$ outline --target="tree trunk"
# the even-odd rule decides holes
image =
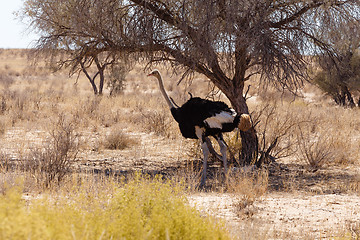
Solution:
[[[348,103],[348,104],[351,108],[355,107],[355,103],[353,99],[352,95],[347,86],[344,86],[343,89],[344,95],[346,96]]]
[[[347,86],[342,86],[340,90],[337,92],[333,94],[333,98],[336,104],[337,104],[344,107],[350,107],[352,108],[356,106],[353,98],[352,95]]]
[[[98,57],[96,57],[98,56],[94,57],[94,61],[98,69],[98,73],[96,73],[100,75],[99,90],[99,95],[102,95],[104,82],[104,72],[106,67],[106,63],[102,65],[101,64],[99,61]]]
[[[87,71],[85,65],[84,67],[84,63],[81,61],[80,60],[80,64],[82,68],[83,73],[85,74],[91,84],[92,87],[95,95],[99,94],[98,93],[98,90],[96,85],[95,83],[95,79],[97,75],[97,74],[92,78]]]
[[[258,165],[262,164],[257,162],[258,158],[258,139],[256,131],[253,127],[246,131],[247,132],[240,131],[242,148],[241,147],[241,151],[239,154],[239,162],[243,165],[247,165],[254,164]],[[228,99],[231,101],[232,106],[238,114],[244,113],[248,114],[249,112],[248,107],[246,103],[246,100],[242,94],[238,94]]]
[[[104,78],[104,71],[103,67],[100,71],[99,69],[100,75],[99,90],[99,95],[102,95],[103,91],[104,81],[105,76]]]
[[[245,70],[243,70],[232,80],[212,81],[227,97],[230,101],[233,108],[239,114],[246,113],[244,114],[249,114],[249,110],[246,101],[245,97],[243,95],[244,86],[245,78]],[[262,164],[258,162],[258,139],[256,131],[253,126],[247,132],[240,131],[241,141],[242,146],[239,155],[239,162],[244,165],[256,164],[258,166]],[[246,61],[243,61],[244,66],[243,64],[242,68],[246,70]]]
[[[92,86],[94,93],[94,95],[97,95],[98,93],[98,91],[95,83],[94,80],[90,80],[90,82]]]

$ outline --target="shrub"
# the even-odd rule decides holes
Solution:
[[[164,183],[158,179],[152,180],[140,176],[121,187],[115,187],[112,196],[101,192],[97,195],[83,187],[78,190],[74,190],[65,196],[45,198],[32,200],[29,207],[21,197],[21,189],[12,188],[7,191],[5,195],[0,195],[0,239],[7,239],[126,239],[230,239],[220,223],[216,223],[211,217],[201,217],[198,211],[191,207],[181,193],[180,187],[171,182]]]
[[[171,134],[171,125],[173,120],[170,117],[168,112],[156,110],[152,110],[154,111],[146,111],[148,112],[142,111],[141,113],[143,117],[144,121],[145,127],[149,132],[153,132],[157,135],[167,137],[169,138]]]
[[[40,181],[44,182],[45,187],[49,187],[54,182],[59,183],[69,171],[72,164],[75,160],[78,151],[79,145],[77,136],[74,131],[74,123],[66,121],[64,115],[61,115],[55,127],[55,129],[50,132],[50,139],[46,142],[42,148],[33,149],[22,161],[22,167],[25,171],[29,171]]]
[[[0,120],[0,136],[4,134],[6,132],[6,128],[7,128],[5,120],[4,121],[1,117]]]
[[[303,129],[299,128],[299,134],[297,135],[298,139],[298,158],[305,160],[308,165],[314,170],[321,168],[325,163],[333,162],[335,158],[334,145],[334,138],[330,135],[325,132],[319,132],[315,133],[308,129],[303,128]]]
[[[121,150],[130,147],[138,142],[135,139],[131,138],[120,130],[115,129],[115,130],[110,133],[106,138],[104,143],[104,147],[107,149],[116,150]]]
[[[9,155],[1,151],[0,152],[0,173],[3,172],[5,172],[9,170],[12,166],[11,162],[10,157]]]
[[[0,107],[0,114],[4,114],[7,109],[7,101],[5,97],[3,96],[1,96]]]
[[[300,113],[298,109],[300,107],[295,103],[293,104],[281,105],[275,102],[262,104],[261,103],[252,115],[255,127],[258,134],[259,142],[259,149],[260,161],[267,163],[272,161],[272,160],[291,156],[295,153],[297,148],[296,127],[312,120],[311,113]]]
[[[123,65],[125,64],[112,64],[110,70],[110,75],[107,81],[107,87],[108,87],[110,91],[110,95],[113,96],[117,95],[122,93],[125,87],[125,78],[128,71],[128,69]]]
[[[263,195],[267,191],[268,185],[268,174],[267,170],[253,171],[250,169],[239,168],[238,171],[231,171],[227,177],[227,191],[235,194],[236,197],[235,208],[237,214],[240,215],[244,213],[248,215],[253,213],[247,207],[252,205],[255,201],[257,199]],[[247,208],[248,212],[243,210]]]
[[[12,76],[1,73],[0,74],[0,84],[4,86],[6,89],[10,87],[15,81],[13,77]]]

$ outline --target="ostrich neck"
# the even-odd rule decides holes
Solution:
[[[160,76],[159,74],[158,79],[160,90],[165,99],[167,104],[168,104],[169,108],[175,108],[174,104],[171,101],[165,90],[162,79],[161,74]]]

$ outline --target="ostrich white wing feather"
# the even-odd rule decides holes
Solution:
[[[211,128],[216,128],[220,129],[222,128],[222,124],[227,123],[231,123],[233,122],[236,115],[236,112],[234,111],[231,113],[224,111],[223,111],[213,116],[208,118],[204,120],[204,123],[210,127]]]

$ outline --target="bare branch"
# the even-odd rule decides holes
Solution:
[[[275,28],[279,28],[283,26],[293,22],[295,20],[301,17],[307,12],[312,9],[317,8],[325,4],[324,2],[320,1],[313,1],[313,2],[306,4],[305,2],[305,6],[304,6],[299,10],[291,15],[277,22],[270,22],[270,27]]]

